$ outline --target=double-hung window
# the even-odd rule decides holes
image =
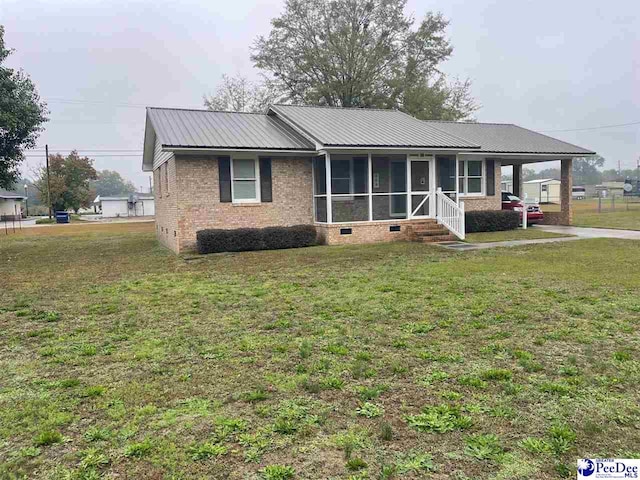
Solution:
[[[234,203],[245,203],[260,202],[259,173],[259,163],[257,158],[233,158],[231,164],[231,173],[232,199]]]
[[[484,194],[485,175],[484,168],[484,160],[461,160],[459,163],[459,194],[467,196],[480,196]]]

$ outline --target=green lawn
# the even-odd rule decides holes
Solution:
[[[575,226],[622,229],[640,230],[640,199],[635,198],[631,199],[617,198],[612,202],[611,198],[601,199],[600,212],[598,210],[598,199],[575,200],[572,202],[573,216],[573,223]],[[561,206],[557,204],[542,205],[542,211],[559,211]]]
[[[466,241],[472,243],[480,243],[495,242],[517,240],[544,239],[549,238],[558,238],[570,236],[570,235],[561,234],[549,232],[532,228],[520,229],[504,231],[472,233],[466,235]]]
[[[640,331],[640,242],[598,239],[488,251],[454,252],[419,243],[333,247],[178,258],[157,245],[151,232],[127,232],[120,225],[116,231],[80,229],[74,234],[0,237],[0,325],[0,478],[77,479],[117,478],[164,479],[320,479],[537,479],[574,478],[577,457],[640,457]]]
[[[595,212],[575,212],[573,224],[576,226],[588,227],[609,228],[619,229],[640,230],[640,209],[635,209],[637,210],[608,212],[599,213]]]

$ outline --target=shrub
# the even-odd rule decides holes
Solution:
[[[201,230],[197,232],[197,244],[198,252],[202,254],[211,253],[279,249],[296,248],[310,246],[316,244],[317,234],[314,225],[298,225],[289,227],[269,227],[260,229],[252,228],[243,228],[230,230],[216,229]]]
[[[519,212],[504,210],[496,211],[471,211],[465,213],[465,225],[466,233],[497,231],[510,230],[518,228],[520,221],[520,216]]]

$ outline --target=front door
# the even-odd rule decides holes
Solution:
[[[433,197],[435,190],[433,186],[434,172],[433,158],[426,158],[414,159],[410,157],[409,180],[410,192],[409,196],[410,200],[410,218],[428,218],[432,216],[432,206],[435,200]]]

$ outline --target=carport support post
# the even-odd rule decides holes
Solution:
[[[512,175],[513,189],[512,193],[516,196],[521,198],[521,194],[523,189],[522,186],[522,164],[514,164],[512,167]]]
[[[560,190],[561,212],[560,224],[565,225],[572,225],[572,167],[573,158],[566,158],[561,160],[561,181]]]

